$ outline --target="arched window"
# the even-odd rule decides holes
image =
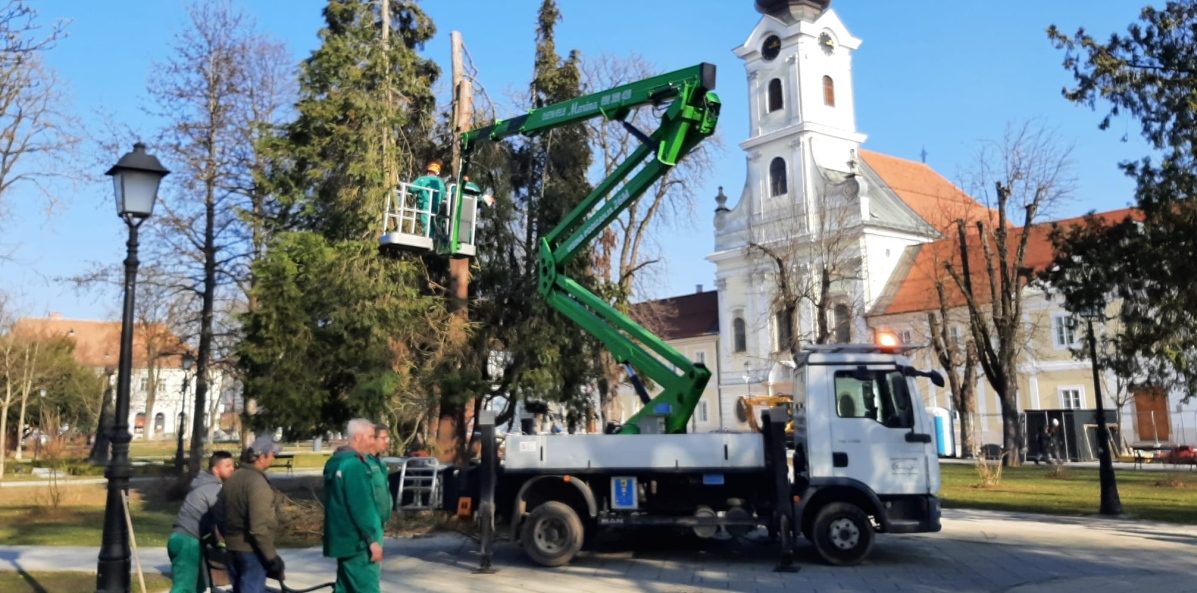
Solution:
[[[745,352],[747,350],[746,345],[746,325],[743,319],[737,316],[733,321],[733,351],[737,353]]]
[[[770,113],[780,110],[784,107],[784,103],[782,89],[782,84],[780,79],[775,78],[769,81],[767,92],[767,111]]]
[[[773,158],[769,168],[770,188],[770,196],[774,197],[787,194],[786,163],[782,157]]]
[[[165,427],[165,417],[163,413],[160,412],[155,415],[153,428],[155,434],[162,433]]]
[[[823,76],[823,92],[825,105],[833,107],[835,106],[835,91],[833,79],[829,76]]]
[[[851,317],[848,305],[842,303],[834,305],[835,337],[835,343],[848,343],[851,339]]]
[[[136,414],[135,418],[134,427],[134,433],[139,434],[144,432],[146,416],[145,412],[141,412]]]

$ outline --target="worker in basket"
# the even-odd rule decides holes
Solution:
[[[440,162],[432,161],[427,166],[425,175],[418,178],[410,185],[416,198],[415,204],[419,212],[418,218],[420,227],[417,232],[424,236],[431,236],[427,212],[431,212],[434,218],[439,216],[440,207],[446,192],[446,185],[440,177],[441,169]]]

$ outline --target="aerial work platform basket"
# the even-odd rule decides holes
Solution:
[[[467,181],[463,191],[459,192],[457,183],[448,185],[445,199],[441,199],[435,189],[414,186],[408,183],[400,183],[387,200],[380,240],[380,247],[415,253],[424,253],[434,251],[438,254],[471,257],[476,254],[475,242],[475,230],[478,200],[481,192],[476,185]],[[432,203],[437,203],[439,208],[433,209]]]

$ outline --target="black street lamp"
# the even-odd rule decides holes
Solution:
[[[127,225],[129,233],[125,263],[124,295],[117,389],[113,427],[111,436],[112,456],[105,473],[108,487],[97,575],[97,593],[127,593],[130,589],[131,558],[129,540],[124,514],[123,495],[127,492],[131,469],[128,457],[129,443],[133,439],[128,429],[132,352],[135,284],[139,262],[137,255],[139,226],[151,215],[161,179],[169,173],[156,158],[146,153],[144,144],[137,142],[132,152],[126,154],[105,174],[113,177],[117,212]]]
[[[185,412],[186,394],[189,384],[189,377],[188,373],[193,366],[194,360],[190,353],[183,353],[181,361],[181,367],[183,371],[183,379],[181,391],[180,410],[178,417],[177,442],[177,448],[175,462],[176,475],[181,477],[183,473],[184,438],[186,413]]]
[[[1105,322],[1105,299],[1096,293],[1090,269],[1080,257],[1074,255],[1073,260],[1083,271],[1082,280],[1087,302],[1077,312],[1087,322],[1087,334],[1096,402],[1100,492],[1100,502],[1099,513],[1105,515],[1119,515],[1123,512],[1112,462],[1112,454],[1109,446],[1110,438],[1105,417],[1104,396],[1101,389],[1100,370],[1099,360],[1097,354],[1096,338],[1093,325],[1095,320]]]

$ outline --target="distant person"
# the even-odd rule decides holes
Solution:
[[[1052,448],[1052,438],[1051,431],[1048,425],[1044,425],[1041,431],[1036,434],[1036,441],[1038,452],[1034,460],[1037,466],[1042,461],[1049,464],[1053,461]]]
[[[324,481],[325,509],[323,540],[323,555],[337,560],[336,593],[376,593],[380,590],[383,526],[374,494],[373,481],[377,469],[368,459],[377,449],[374,424],[364,419],[354,419],[348,423],[349,445],[353,452],[334,455],[326,462],[323,473]]]
[[[265,474],[282,449],[268,436],[260,436],[242,452],[241,465],[224,484],[220,497],[221,524],[229,556],[228,570],[234,593],[266,593],[266,578],[283,581],[285,564],[275,548],[275,539],[278,526],[275,508],[275,493]]]
[[[188,492],[173,525],[167,548],[171,564],[172,593],[195,593],[205,587],[201,575],[201,546],[205,539],[216,537],[213,508],[217,503],[223,482],[233,475],[235,469],[232,454],[226,451],[215,451],[209,459],[208,470],[199,472],[192,481]]]

